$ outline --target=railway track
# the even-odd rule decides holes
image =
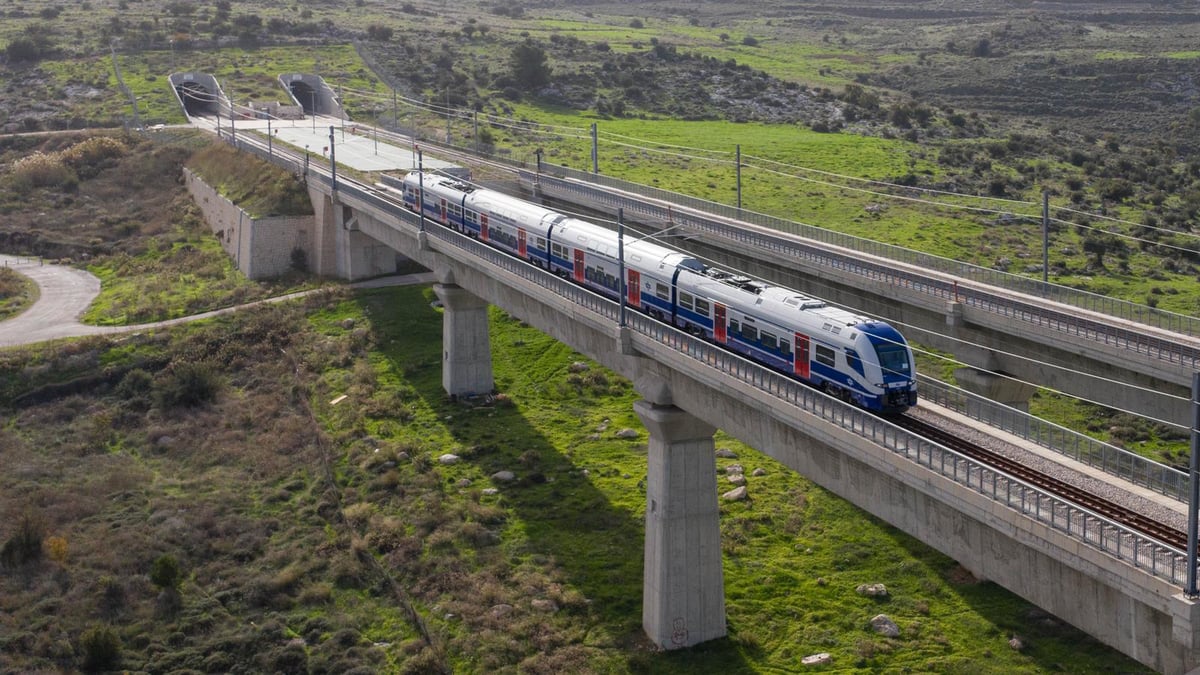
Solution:
[[[1187,551],[1187,534],[1088,491],[1030,468],[1017,461],[960,438],[950,432],[909,416],[899,416],[890,420],[898,426],[942,445],[963,455],[984,463],[1014,478],[1061,497],[1091,511],[1178,549]]]

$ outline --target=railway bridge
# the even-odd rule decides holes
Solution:
[[[620,326],[618,305],[442,227],[426,223],[383,192],[313,170],[308,187],[316,210],[314,268],[351,279],[389,272],[398,252],[436,273],[435,290],[445,307],[443,385],[451,396],[485,392],[493,388],[486,306],[495,305],[633,381],[643,399],[634,405],[649,432],[644,578],[643,625],[650,639],[665,649],[688,647],[726,634],[713,434],[717,426],[870,513],[954,558],[979,578],[996,582],[1149,666],[1166,673],[1186,673],[1200,665],[1200,604],[1180,592],[1186,576],[1186,558],[1178,551],[871,416],[751,362],[632,312]],[[297,161],[275,152],[271,160],[298,171]]]

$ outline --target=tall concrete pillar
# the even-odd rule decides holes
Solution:
[[[713,426],[672,405],[658,405],[639,400],[633,407],[650,433],[649,439],[643,594],[643,628],[650,639],[662,649],[684,648],[727,635],[725,611]]]
[[[494,390],[494,383],[490,353],[488,318],[488,303],[454,284],[437,283],[432,287],[444,306],[443,329],[443,386],[446,392],[453,397],[464,395],[487,394]]]

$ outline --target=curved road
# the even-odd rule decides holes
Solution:
[[[252,306],[259,302],[153,323],[125,326],[93,326],[80,323],[79,319],[100,292],[100,280],[88,272],[67,266],[46,264],[34,258],[0,255],[0,265],[14,270],[34,281],[39,289],[39,296],[33,305],[19,315],[0,322],[0,348],[16,346],[62,338],[102,334],[125,333],[166,326],[197,320]],[[434,275],[429,273],[381,278],[353,284],[358,287],[433,283]],[[265,300],[260,302],[277,302],[300,296],[311,291],[304,291]]]

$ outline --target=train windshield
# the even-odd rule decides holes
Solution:
[[[911,370],[907,351],[902,345],[890,344],[877,345],[877,352],[880,364],[885,376],[890,375],[905,377],[911,377]]]

